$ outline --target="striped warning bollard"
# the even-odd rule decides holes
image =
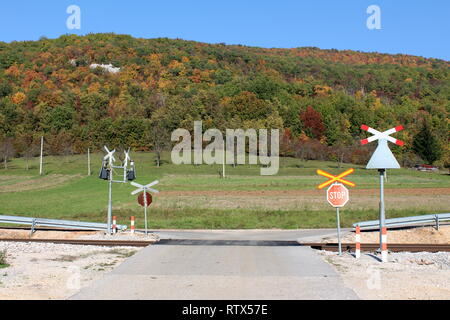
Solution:
[[[355,231],[355,258],[359,259],[361,254],[361,245],[360,240],[361,242],[360,233],[360,226],[356,226]]]
[[[381,252],[382,262],[387,262],[388,258],[387,243],[387,229],[386,227],[382,227],[381,244],[382,242]]]
[[[135,217],[133,216],[131,216],[131,225],[130,232],[133,234],[135,231]]]
[[[114,233],[118,232],[117,231],[116,216],[113,216],[112,231]]]

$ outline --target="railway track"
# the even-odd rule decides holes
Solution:
[[[218,246],[222,245],[235,246],[307,246],[317,250],[338,251],[338,243],[299,243],[295,241],[269,241],[219,240],[185,240],[173,239],[175,240],[165,239],[160,241],[152,240],[101,240],[79,239],[36,239],[24,238],[16,239],[0,238],[0,241],[15,242],[26,242],[83,245],[108,246],[124,246],[145,247],[152,244],[161,245],[201,245]],[[450,244],[388,244],[388,250],[392,252],[450,252]],[[379,243],[361,243],[361,251],[372,252],[378,251]],[[342,243],[342,250],[347,251],[354,252],[355,248],[355,243]]]
[[[36,239],[24,238],[16,239],[0,238],[0,243],[1,241],[12,242],[22,242],[45,243],[63,244],[82,245],[109,246],[125,246],[144,247],[155,243],[156,241],[149,240],[145,241],[139,240],[101,240],[79,239]]]

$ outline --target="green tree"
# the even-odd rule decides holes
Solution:
[[[413,142],[413,148],[414,152],[427,162],[429,164],[433,163],[441,158],[443,152],[440,144],[438,140],[432,131],[429,124],[425,120],[419,132],[415,136]]]

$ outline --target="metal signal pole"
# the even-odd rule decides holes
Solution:
[[[338,243],[339,251],[339,256],[342,256],[342,247],[341,243],[340,228],[340,216],[339,207],[336,207],[337,226],[337,228]]]
[[[144,202],[144,208],[145,224],[145,232],[146,236],[148,235],[147,220],[147,198],[146,189],[145,186],[143,190]]]
[[[112,210],[112,180],[113,170],[111,166],[110,165],[109,180],[109,195],[108,206],[107,225],[107,230],[108,234],[111,234],[111,228]]]
[[[380,252],[382,249],[382,242],[383,244],[382,237],[382,231],[385,226],[385,213],[384,194],[384,177],[385,169],[379,169],[380,179],[380,198],[379,209],[380,229]]]

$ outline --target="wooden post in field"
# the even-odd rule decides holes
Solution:
[[[43,175],[43,136],[41,136],[41,142],[40,157],[40,175]]]
[[[91,174],[91,169],[90,154],[90,150],[89,147],[87,151],[88,165],[88,176],[92,175]]]
[[[223,143],[223,163],[222,174],[222,178],[225,178],[225,140]]]

